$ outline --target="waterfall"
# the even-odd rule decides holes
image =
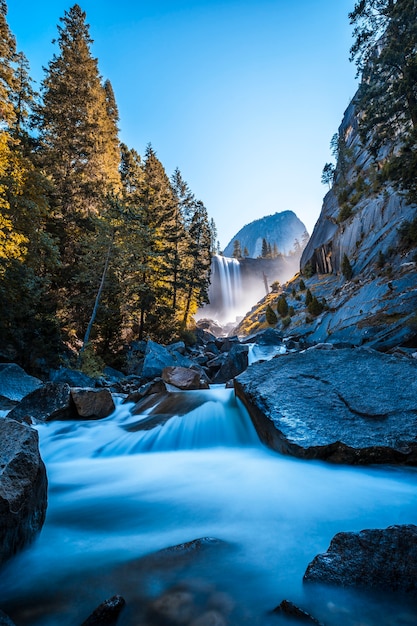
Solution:
[[[204,317],[210,317],[222,323],[235,322],[237,316],[245,314],[245,307],[243,303],[243,294],[241,272],[240,264],[238,259],[225,257],[220,255],[216,255],[212,257],[211,276],[211,283],[209,293],[210,304],[202,309],[201,314]]]

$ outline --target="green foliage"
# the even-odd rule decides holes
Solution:
[[[345,253],[342,260],[341,269],[343,276],[348,280],[352,279],[353,274],[353,270],[351,265],[349,259]]]
[[[282,326],[284,329],[288,327],[291,322],[291,317],[289,316],[282,318]]]
[[[242,258],[242,254],[240,242],[239,240],[235,240],[233,246],[233,251],[232,256],[237,259]]]
[[[277,306],[277,310],[278,314],[282,317],[286,317],[288,314],[288,304],[284,294],[281,294],[278,299]]]
[[[399,227],[400,242],[403,248],[407,250],[411,249],[417,246],[417,216],[410,222],[406,221]]]
[[[306,287],[305,283],[303,279],[300,279],[299,285],[299,289],[300,291],[304,291],[306,288]]]
[[[335,172],[335,166],[331,163],[326,163],[324,166],[322,173],[321,180],[322,184],[328,185],[330,190],[333,183]]]
[[[352,214],[352,209],[349,203],[343,203],[340,207],[340,208],[337,219],[338,222],[341,223],[348,219]]]
[[[278,320],[277,316],[270,305],[268,305],[265,312],[266,320],[269,325],[276,325]]]
[[[313,296],[311,300],[308,305],[308,310],[311,315],[316,316],[323,312],[324,306],[323,302],[319,302],[316,296]]]
[[[304,266],[304,267],[302,271],[303,274],[307,279],[312,277],[314,273],[312,265],[310,261]]]
[[[401,150],[391,150],[387,172],[393,184],[407,193],[409,201],[415,201],[417,197],[417,186],[415,172],[417,157],[417,97],[415,88],[417,67],[417,54],[416,50],[417,32],[416,7],[415,0],[359,0],[349,16],[354,28],[354,43],[351,49],[351,60],[355,59],[358,67],[358,73],[362,73],[362,80],[356,103],[361,113],[359,129],[363,141],[371,139],[370,148],[376,159],[381,146],[400,143],[397,137],[401,136]]]
[[[307,289],[306,295],[305,298],[305,304],[308,308],[308,306],[312,301],[313,296],[312,295],[310,289]]]
[[[293,306],[290,306],[288,310],[288,313],[290,317],[293,317],[295,314],[295,310]]]

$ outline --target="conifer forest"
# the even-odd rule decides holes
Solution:
[[[45,69],[39,92],[35,91],[25,53],[17,49],[16,40],[8,25],[6,0],[0,0],[0,321],[1,359],[16,362],[35,374],[63,362],[87,370],[99,369],[102,362],[118,367],[123,366],[124,346],[145,337],[168,342],[184,333],[196,309],[207,301],[211,256],[214,245],[215,227],[203,203],[194,196],[178,169],[169,177],[152,146],[148,145],[142,158],[135,149],[120,142],[118,134],[118,109],[111,83],[100,75],[98,61],[91,53],[92,40],[85,13],[77,3],[65,13],[57,27],[56,51]]]

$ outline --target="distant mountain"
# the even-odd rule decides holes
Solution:
[[[234,245],[234,241],[239,241],[242,254],[246,247],[249,258],[256,258],[262,256],[262,246],[263,238],[273,248],[275,244],[279,252],[285,255],[297,249],[297,241],[300,247],[304,247],[308,238],[308,234],[304,225],[292,211],[285,211],[260,218],[246,225],[234,236],[226,247],[223,252],[224,256],[229,257],[233,257]]]

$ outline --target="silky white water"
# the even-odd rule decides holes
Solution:
[[[417,522],[417,472],[412,469],[380,467],[358,468],[299,461],[273,453],[260,444],[248,416],[230,389],[178,393],[179,415],[149,431],[138,430],[143,417],[130,414],[131,405],[120,405],[112,416],[98,422],[56,422],[39,426],[41,451],[48,470],[49,502],[46,523],[38,540],[3,569],[0,584],[0,607],[11,615],[18,626],[78,626],[101,601],[119,592],[133,609],[122,613],[119,625],[143,624],[138,616],[146,601],[156,597],[175,581],[168,570],[162,575],[136,569],[139,558],[158,550],[203,537],[213,537],[225,542],[225,549],[214,549],[181,572],[182,579],[202,580],[229,594],[237,606],[229,624],[280,624],[285,622],[267,613],[285,598],[316,614],[327,626],[391,626],[417,623],[417,606],[407,598],[324,589],[301,583],[308,562],[317,554],[326,550],[335,532]],[[192,409],[184,413],[184,404],[191,402]]]

